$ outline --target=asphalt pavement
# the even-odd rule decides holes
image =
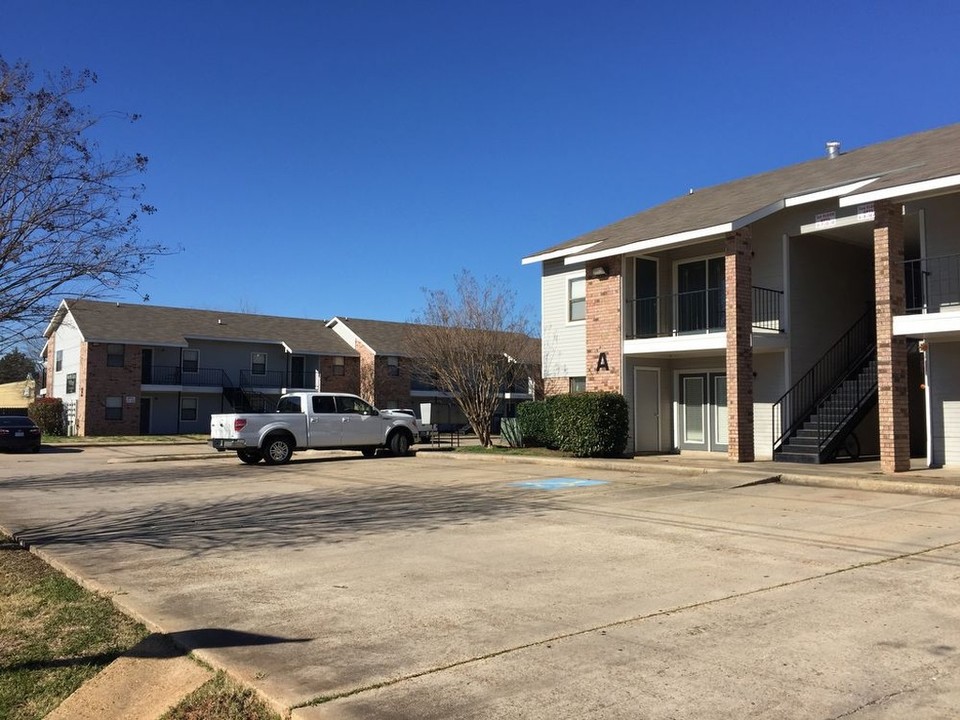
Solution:
[[[248,683],[293,718],[816,718],[952,717],[960,703],[960,506],[951,474],[928,471],[910,484],[942,488],[936,495],[856,490],[859,482],[893,483],[866,466],[820,471],[826,487],[785,484],[779,468],[757,463],[748,468],[689,458],[596,462],[528,462],[422,452],[417,457],[362,459],[358,453],[306,453],[285,467],[248,466],[199,446],[102,448],[4,456],[0,469],[0,527],[196,656]]]

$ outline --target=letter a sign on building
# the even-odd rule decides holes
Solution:
[[[596,368],[596,371],[605,370],[609,370],[609,367],[606,352],[601,352],[598,356]]]

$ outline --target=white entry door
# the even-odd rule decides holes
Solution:
[[[646,369],[636,368],[634,372],[634,426],[635,452],[648,452],[660,450],[660,388],[659,371],[655,369]]]

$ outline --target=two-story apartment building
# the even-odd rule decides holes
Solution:
[[[62,302],[45,332],[46,395],[63,399],[67,406],[70,431],[80,435],[207,433],[211,413],[270,408],[274,399],[288,390],[321,388],[328,391],[356,392],[359,387],[359,354],[318,320],[80,300]]]
[[[825,157],[712,187],[702,189],[523,258],[524,264],[541,263],[543,372],[548,394],[596,388],[623,392],[631,406],[632,446],[636,452],[699,451],[726,453],[733,461],[776,458],[821,463],[843,454],[878,454],[887,473],[908,469],[912,451],[933,466],[960,462],[960,124],[845,152],[830,142]]]
[[[356,393],[378,407],[419,409],[424,401],[452,407],[452,398],[426,382],[416,371],[416,352],[411,346],[409,329],[416,326],[404,323],[340,318],[321,320],[83,300],[63,301],[45,331],[46,396],[63,399],[67,410],[68,431],[80,435],[110,435],[207,433],[212,413],[272,410],[281,393],[305,389]],[[505,412],[510,412],[517,402],[534,397],[532,387],[505,389]]]

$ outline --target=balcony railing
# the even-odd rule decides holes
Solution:
[[[910,314],[929,313],[936,313],[946,310],[960,310],[960,254],[918,259],[904,262],[906,312]]]
[[[240,374],[240,386],[254,388],[292,388],[311,389],[316,387],[316,377],[314,371],[291,372],[287,371],[266,371],[262,373],[255,373],[249,370],[242,370]]]
[[[218,368],[200,368],[191,371],[175,366],[152,366],[143,368],[141,384],[162,385],[193,386],[198,387],[223,387],[229,385],[223,370]]]
[[[725,291],[717,288],[632,300],[628,301],[625,321],[626,339],[636,339],[665,337],[726,331]],[[752,290],[753,318],[752,325],[755,330],[774,332],[783,332],[782,309],[783,292],[754,286]]]

